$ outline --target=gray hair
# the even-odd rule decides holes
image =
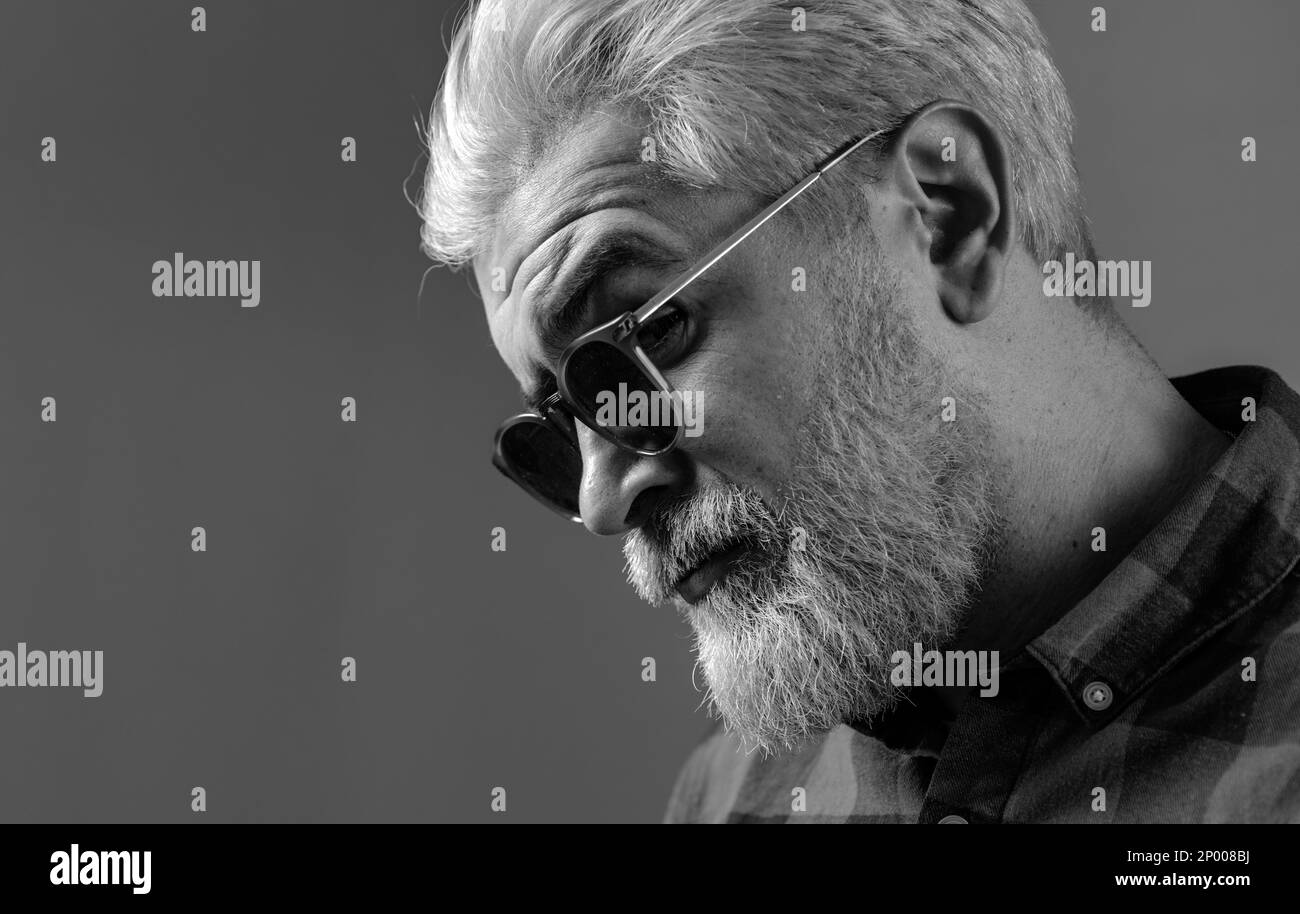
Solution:
[[[419,204],[423,250],[434,260],[457,269],[481,252],[507,199],[540,151],[585,113],[614,107],[647,111],[659,170],[669,180],[689,188],[725,187],[774,197],[851,138],[900,123],[914,110],[937,98],[959,98],[982,111],[1001,132],[1009,156],[1020,239],[1038,260],[1061,259],[1067,250],[1091,258],[1092,244],[1072,152],[1073,114],[1043,34],[1020,0],[812,0],[795,7],[776,0],[476,0],[459,25],[426,131],[429,160]],[[841,226],[854,217],[829,188],[863,174],[846,163],[833,174],[790,211],[806,226]]]

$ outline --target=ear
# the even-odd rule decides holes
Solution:
[[[979,111],[960,101],[940,100],[920,109],[899,130],[886,164],[886,176],[914,216],[904,220],[905,229],[930,262],[941,304],[952,320],[970,324],[987,318],[1000,302],[1007,263],[1015,237],[1012,182],[1004,144],[995,127]]]

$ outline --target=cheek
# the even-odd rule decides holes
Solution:
[[[710,468],[735,483],[757,490],[770,504],[777,505],[781,491],[798,477],[801,427],[813,404],[813,381],[820,354],[807,328],[812,317],[807,300],[790,301],[780,298],[762,301],[750,299],[755,305],[719,324],[708,345],[707,367],[701,371],[696,382],[704,403],[704,433],[690,449],[706,475]]]

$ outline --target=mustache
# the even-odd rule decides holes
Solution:
[[[680,496],[657,506],[641,526],[628,534],[624,543],[625,570],[630,583],[643,599],[653,603],[664,603],[674,595],[677,582],[711,556],[737,544],[743,544],[752,551],[772,554],[785,547],[791,536],[781,523],[780,514],[769,507],[757,491],[728,482],[697,493]]]

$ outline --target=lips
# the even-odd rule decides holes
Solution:
[[[745,542],[738,542],[713,553],[704,561],[677,581],[675,587],[680,596],[690,605],[696,605],[727,575],[748,550]]]

